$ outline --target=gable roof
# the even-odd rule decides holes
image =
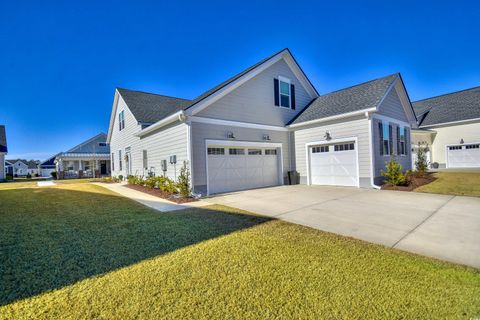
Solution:
[[[18,162],[20,162],[27,166],[30,169],[37,169],[38,167],[39,161],[35,160],[16,159],[15,159],[11,159],[6,161],[12,164],[10,165],[13,165],[17,163]]]
[[[100,133],[93,137],[68,150],[66,153],[88,153],[103,154],[103,153],[110,154],[110,148],[108,144],[106,144],[107,135],[104,133]],[[105,145],[101,146],[98,144],[105,143]]]
[[[116,88],[138,122],[148,124],[154,123],[162,119],[171,114],[185,109],[191,105],[192,101],[185,99],[167,96],[139,91],[120,88]]]
[[[480,86],[460,91],[434,97],[418,101],[412,103],[414,110],[421,122],[420,122],[419,126],[431,126],[439,124],[476,119],[480,119]]]
[[[0,152],[6,152],[8,151],[6,137],[5,127],[4,125],[0,125]]]
[[[289,124],[297,124],[305,122],[359,111],[373,108],[377,108],[390,87],[394,84],[395,80],[399,77],[399,72],[391,75],[346,88],[323,95],[316,98],[299,113],[295,118],[291,120]]]
[[[317,97],[319,94],[299,65],[288,48],[285,48],[251,66],[202,94],[192,100],[132,90],[117,88],[117,90],[124,100],[138,122],[145,124],[151,124],[156,123],[161,126],[159,122],[176,113],[190,109],[191,113],[195,113],[194,107],[215,95],[226,90],[229,86],[234,87],[234,83],[240,83],[263,67],[269,66],[268,63],[272,63],[284,58],[290,66],[297,71],[297,75],[301,75],[299,79],[307,87],[312,97]],[[110,122],[108,137],[108,142],[111,136],[111,132],[114,122],[114,114],[116,111],[116,103],[115,100]],[[143,130],[149,131],[155,128],[151,127]]]

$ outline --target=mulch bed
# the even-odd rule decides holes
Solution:
[[[178,204],[186,203],[191,202],[197,201],[199,200],[191,197],[186,198],[180,197],[176,195],[157,189],[149,188],[144,186],[138,185],[127,184],[126,187],[139,191],[155,196],[161,198],[174,202]]]
[[[385,184],[381,186],[382,191],[383,190],[387,190],[406,191],[411,191],[421,186],[428,184],[432,182],[437,179],[432,175],[433,174],[427,173],[426,174],[422,176],[418,176],[412,175],[409,177],[409,184],[406,186],[396,186],[389,184]]]

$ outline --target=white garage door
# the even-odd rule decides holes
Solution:
[[[280,156],[280,151],[276,148],[248,147],[238,147],[208,146],[207,150],[208,164],[208,192],[211,194],[241,190],[270,186],[274,186],[280,184],[279,169],[280,164],[279,160]]]
[[[466,144],[462,145],[447,146],[447,166],[450,168],[459,168],[480,167],[480,144]]]
[[[317,146],[312,146],[309,151],[310,157],[310,183],[320,185],[356,186],[358,186],[358,165],[357,160],[356,145],[354,141]]]

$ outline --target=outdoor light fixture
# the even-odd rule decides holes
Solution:
[[[464,144],[464,142],[463,137],[460,141],[460,144]]]
[[[325,133],[324,138],[327,140],[331,140],[331,135],[329,131],[327,130]]]
[[[232,132],[227,132],[227,138],[230,139],[235,139],[234,133]]]
[[[263,140],[270,141],[270,136],[268,134],[264,134],[263,136]]]

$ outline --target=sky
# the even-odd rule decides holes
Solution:
[[[115,86],[185,98],[193,98],[244,69],[275,52],[288,47],[318,91],[322,94],[397,72],[401,73],[412,101],[480,85],[480,2],[474,1],[198,1],[0,1],[0,124],[6,125],[9,153],[7,158],[45,159],[58,152],[65,151],[100,132],[107,133]]]

